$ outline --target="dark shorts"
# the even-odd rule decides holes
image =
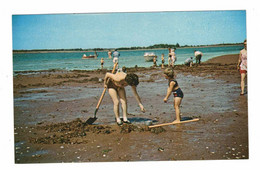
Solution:
[[[196,59],[200,60],[202,56],[201,54],[200,54],[196,56]]]
[[[178,97],[183,98],[184,96],[184,95],[181,89],[179,88],[173,92],[174,97]]]

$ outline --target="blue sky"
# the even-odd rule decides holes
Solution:
[[[246,10],[238,10],[234,11],[207,11],[185,12],[162,12],[128,13],[102,13],[80,14],[66,14],[32,15],[12,15],[13,49],[57,49],[80,48],[111,48],[141,46],[147,46],[157,44],[165,44],[196,45],[215,44],[224,43],[235,43],[242,42],[246,37]]]

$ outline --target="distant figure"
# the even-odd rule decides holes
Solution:
[[[94,54],[95,52],[95,58],[99,57],[98,56],[97,52],[95,50]]]
[[[169,67],[173,65],[171,65],[172,63],[172,58],[170,54],[171,52],[171,48],[169,46],[168,51],[168,65]]]
[[[202,52],[195,50],[194,51],[194,55],[196,60],[196,64],[199,64],[200,66],[202,55],[203,55]]]
[[[176,48],[171,49],[171,52],[169,54],[170,57],[171,55],[170,60],[170,64],[168,64],[172,67],[174,67],[174,65],[177,60],[175,52]]]
[[[112,53],[110,49],[108,52],[108,55],[109,59],[112,59]]]
[[[244,90],[245,86],[245,79],[247,72],[247,40],[245,40],[244,43],[244,49],[241,50],[239,56],[237,67],[237,68],[240,72],[241,76],[241,91],[240,95],[244,95],[245,94]]]
[[[101,63],[101,70],[102,68],[103,70],[104,60],[102,57],[100,61]]]
[[[187,66],[192,67],[193,61],[193,57],[189,57],[189,58],[185,60],[184,64]]]
[[[162,53],[161,58],[162,63],[161,68],[164,68],[164,61],[165,63],[164,57],[164,53],[163,55]]]
[[[114,65],[116,63],[118,63],[117,68],[118,69],[119,62],[119,58],[120,54],[117,50],[116,48],[115,51],[113,53],[113,61]]]
[[[156,60],[157,62],[157,56],[154,56],[153,59],[153,67],[156,67],[157,65]]]

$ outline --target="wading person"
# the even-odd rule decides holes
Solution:
[[[241,91],[240,95],[244,95],[245,94],[244,90],[245,86],[245,79],[247,72],[247,40],[245,40],[244,43],[244,49],[241,50],[239,56],[237,67],[237,68],[240,72],[241,76]]]
[[[112,53],[110,49],[108,52],[108,58],[111,59],[112,57]]]
[[[127,102],[125,88],[123,88],[130,84],[132,91],[137,101],[142,112],[145,112],[144,106],[142,105],[141,100],[137,92],[136,88],[139,83],[138,75],[134,74],[127,74],[123,72],[117,72],[116,74],[108,73],[106,73],[104,80],[104,87],[107,87],[110,96],[114,104],[114,108],[115,118],[116,121],[119,126],[123,124],[124,123],[128,123],[127,124],[131,123],[127,118]],[[121,102],[121,104],[123,115],[123,122],[121,120],[119,116],[119,102]]]
[[[157,67],[157,56],[154,56],[153,59],[153,67]]]
[[[182,100],[184,96],[184,95],[177,82],[175,79],[174,71],[173,68],[166,68],[164,71],[164,76],[168,81],[168,87],[166,97],[164,98],[164,102],[166,103],[172,92],[174,96],[174,107],[176,115],[176,119],[172,122],[180,122],[181,118],[180,107]]]
[[[170,55],[171,51],[171,48],[168,48],[168,67],[171,67],[172,65],[172,56]]]
[[[100,61],[101,63],[101,70],[102,68],[103,70],[104,60],[102,57]]]
[[[112,55],[113,55],[113,62],[114,64],[118,63],[117,65],[117,69],[118,69],[119,59],[120,54],[117,50],[116,48],[115,50]]]
[[[162,63],[161,68],[164,68],[164,64],[165,60],[164,59],[164,54],[162,54],[161,57],[161,61]]]
[[[175,50],[177,49],[175,48],[171,49],[170,48],[169,58],[170,56],[169,65],[172,67],[174,67],[176,60],[177,60]]]

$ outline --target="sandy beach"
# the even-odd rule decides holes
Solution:
[[[170,122],[174,120],[175,116],[173,105],[173,96],[170,97],[168,103],[163,102],[167,89],[168,83],[162,75],[163,70],[159,67],[155,68],[128,68],[126,72],[138,74],[140,82],[137,88],[146,112],[141,112],[129,86],[126,89],[128,104],[128,117],[132,124],[119,127],[114,120],[112,100],[107,92],[97,114],[98,120],[92,125],[84,126],[84,122],[93,115],[98,101],[103,89],[103,79],[107,70],[85,71],[62,71],[58,70],[18,73],[14,75],[14,122],[15,152],[15,163],[50,163],[73,162],[101,162],[124,161],[155,161],[178,160],[209,160],[248,159],[248,106],[247,95],[240,96],[240,75],[236,68],[238,54],[215,57],[203,63],[199,66],[189,67],[182,65],[175,66],[178,83],[184,93],[184,97],[181,107],[182,118],[200,118],[198,122],[167,126],[149,129],[147,125],[149,121],[155,124]]]

